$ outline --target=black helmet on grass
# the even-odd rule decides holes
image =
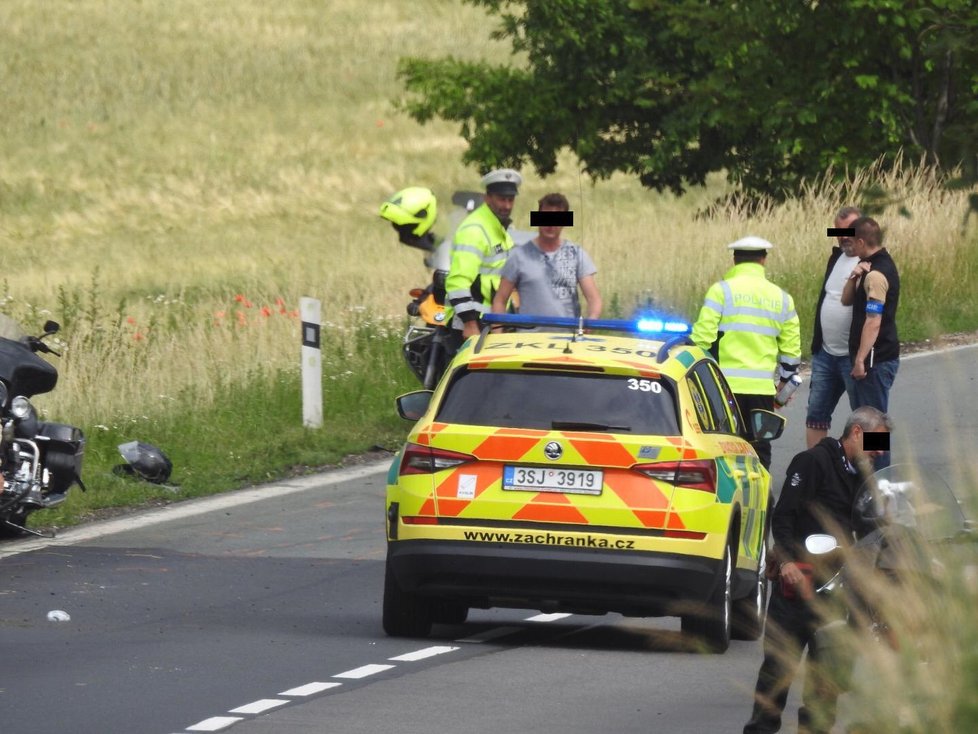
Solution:
[[[160,449],[150,444],[138,441],[132,441],[118,446],[120,453],[127,463],[114,467],[114,472],[121,475],[135,476],[153,483],[162,484],[169,479],[172,469],[172,463]]]

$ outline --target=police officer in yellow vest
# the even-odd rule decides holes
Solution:
[[[753,409],[774,410],[774,396],[780,388],[799,368],[801,350],[799,321],[792,297],[765,277],[764,265],[767,253],[774,245],[761,237],[749,236],[732,243],[727,247],[734,252],[734,267],[725,274],[723,279],[710,287],[692,332],[692,340],[716,359],[733,392],[745,421]],[[770,469],[771,457],[770,442],[753,442],[763,466]]]
[[[507,230],[511,222],[511,213],[522,177],[517,171],[510,169],[496,169],[481,179],[486,191],[484,203],[469,214],[460,224],[455,233],[450,267],[446,281],[446,318],[455,332],[456,345],[467,337],[479,334],[481,314],[490,312],[493,297],[499,285],[502,269],[514,243]]]

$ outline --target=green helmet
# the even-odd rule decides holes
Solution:
[[[399,232],[407,232],[417,237],[425,235],[431,228],[436,220],[437,212],[437,206],[436,197],[430,189],[422,187],[409,187],[398,192],[382,204],[379,212],[380,216],[390,221]]]

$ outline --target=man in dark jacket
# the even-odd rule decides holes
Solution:
[[[818,619],[811,605],[811,579],[805,572],[807,557],[804,542],[808,536],[817,533],[844,534],[840,540],[844,544],[872,529],[858,525],[853,509],[864,476],[871,472],[870,461],[884,452],[862,450],[865,432],[890,432],[892,425],[889,416],[867,405],[850,414],[840,439],[826,437],[815,446],[796,455],[790,464],[772,519],[773,553],[778,565],[778,576],[772,589],[764,641],[764,659],[758,675],[752,717],[743,730],[745,734],[773,733],[779,731],[790,685],[803,651],[807,646],[810,663],[816,663],[819,655],[812,644]],[[799,733],[828,732],[834,720],[837,693],[818,683],[816,666],[810,665],[799,715]]]

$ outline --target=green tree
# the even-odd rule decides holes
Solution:
[[[860,167],[899,150],[938,166],[974,165],[978,125],[978,5],[969,0],[846,0],[748,0],[742,4],[690,0],[466,0],[483,6],[500,20],[494,37],[511,41],[514,56],[502,63],[416,58],[403,59],[398,70],[410,95],[403,105],[419,122],[438,117],[459,122],[468,146],[464,159],[485,167],[531,163],[543,176],[554,172],[557,154],[566,146],[575,152],[588,172],[599,179],[619,170],[636,175],[648,187],[680,192],[689,184],[701,184],[709,172],[722,170],[749,191],[776,194],[792,190],[830,168]]]

